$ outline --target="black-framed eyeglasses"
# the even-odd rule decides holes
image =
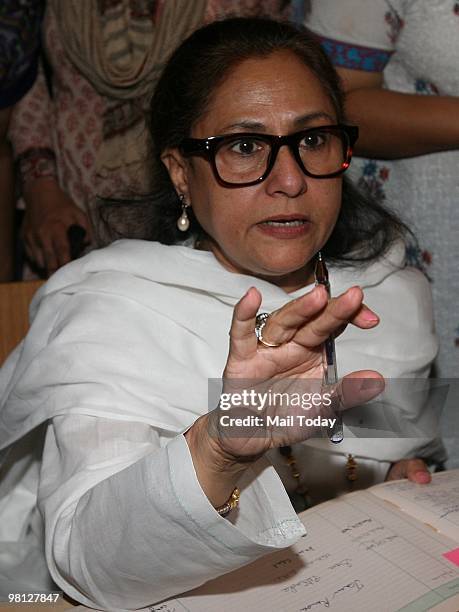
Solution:
[[[180,150],[184,156],[201,155],[210,162],[217,180],[223,185],[229,187],[244,187],[254,185],[265,180],[273,168],[280,148],[284,145],[288,146],[293,156],[301,169],[307,176],[320,179],[331,178],[341,175],[349,166],[352,155],[352,148],[358,137],[358,127],[341,124],[314,127],[283,136],[255,133],[237,133],[203,139],[185,138],[180,145]]]

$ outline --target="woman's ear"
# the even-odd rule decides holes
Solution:
[[[166,149],[161,156],[161,160],[167,169],[168,173],[177,193],[184,195],[186,200],[189,201],[188,174],[188,166],[186,161],[176,147],[171,149]]]

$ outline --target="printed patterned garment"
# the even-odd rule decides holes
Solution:
[[[94,202],[94,195],[113,196],[125,193],[126,186],[120,177],[111,175],[109,179],[103,181],[96,176],[95,163],[103,139],[104,117],[109,106],[113,101],[100,95],[76,69],[65,54],[56,21],[52,12],[46,10],[43,26],[44,48],[53,72],[53,100],[49,96],[44,73],[40,68],[35,85],[16,108],[11,122],[10,135],[23,184],[44,176],[57,177],[60,185],[79,207],[90,213]],[[230,15],[251,16],[264,14],[276,17],[287,17],[289,13],[289,3],[282,0],[208,0],[204,21],[209,22]],[[144,185],[131,183],[128,189],[140,193],[145,191]],[[157,2],[149,1],[148,5],[155,11]],[[112,0],[104,0],[102,8],[108,6]],[[145,2],[133,2],[134,5],[145,6]],[[139,109],[143,106],[142,100],[138,102]]]
[[[40,38],[39,31],[43,8],[42,0],[1,0],[0,5],[0,109],[14,105],[32,86],[37,74],[38,55]]]
[[[449,0],[312,0],[306,26],[321,36],[325,49],[337,67],[376,72],[383,72],[385,85],[389,89],[412,94],[459,96],[459,1]],[[431,281],[434,298],[437,331],[441,344],[435,372],[440,377],[459,377],[459,371],[459,235],[459,151],[450,151],[394,161],[354,160],[352,174],[360,185],[366,188],[378,199],[396,210],[414,232],[419,240],[419,248],[409,247],[407,254],[409,261],[423,270]]]

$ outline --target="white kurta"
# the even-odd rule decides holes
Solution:
[[[250,286],[256,286],[263,295],[262,310],[269,312],[304,293],[305,289],[289,295],[277,287],[259,279],[225,271],[211,253],[138,241],[121,241],[74,262],[55,273],[32,302],[32,325],[28,336],[7,361],[0,374],[0,448],[10,447],[2,469],[0,487],[0,592],[24,589],[45,587],[47,571],[41,553],[45,540],[46,562],[53,579],[68,595],[85,604],[108,608],[139,608],[176,595],[280,547],[288,546],[304,533],[275,470],[263,458],[244,477],[239,511],[225,520],[216,513],[200,488],[183,433],[207,408],[208,379],[221,377],[228,353],[228,335],[233,307]],[[372,368],[391,378],[426,377],[438,347],[433,331],[430,290],[423,276],[414,269],[402,268],[403,247],[394,247],[388,257],[362,270],[329,270],[334,295],[357,283],[364,287],[366,303],[381,316],[381,325],[367,332],[350,326],[336,343],[341,376],[353,370]],[[349,439],[337,447],[322,439],[294,447],[308,483],[319,490],[317,500],[344,490],[343,457],[348,451],[357,455],[367,485],[382,480],[391,461],[419,453],[420,441],[415,439]],[[277,453],[269,454],[289,489],[293,484]],[[400,409],[414,420],[423,405],[409,403]],[[43,453],[37,440],[46,436]],[[434,453],[434,442],[424,453]]]

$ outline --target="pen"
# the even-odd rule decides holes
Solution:
[[[335,347],[334,335],[330,335],[324,342],[323,354],[324,380],[325,385],[334,385],[338,382],[338,378]],[[324,286],[330,300],[331,294],[328,271],[324,260],[320,251],[319,251],[316,262],[315,271],[315,284]],[[343,439],[343,427],[342,414],[335,414],[336,418],[335,424],[328,434],[330,440],[334,443],[340,443]]]

